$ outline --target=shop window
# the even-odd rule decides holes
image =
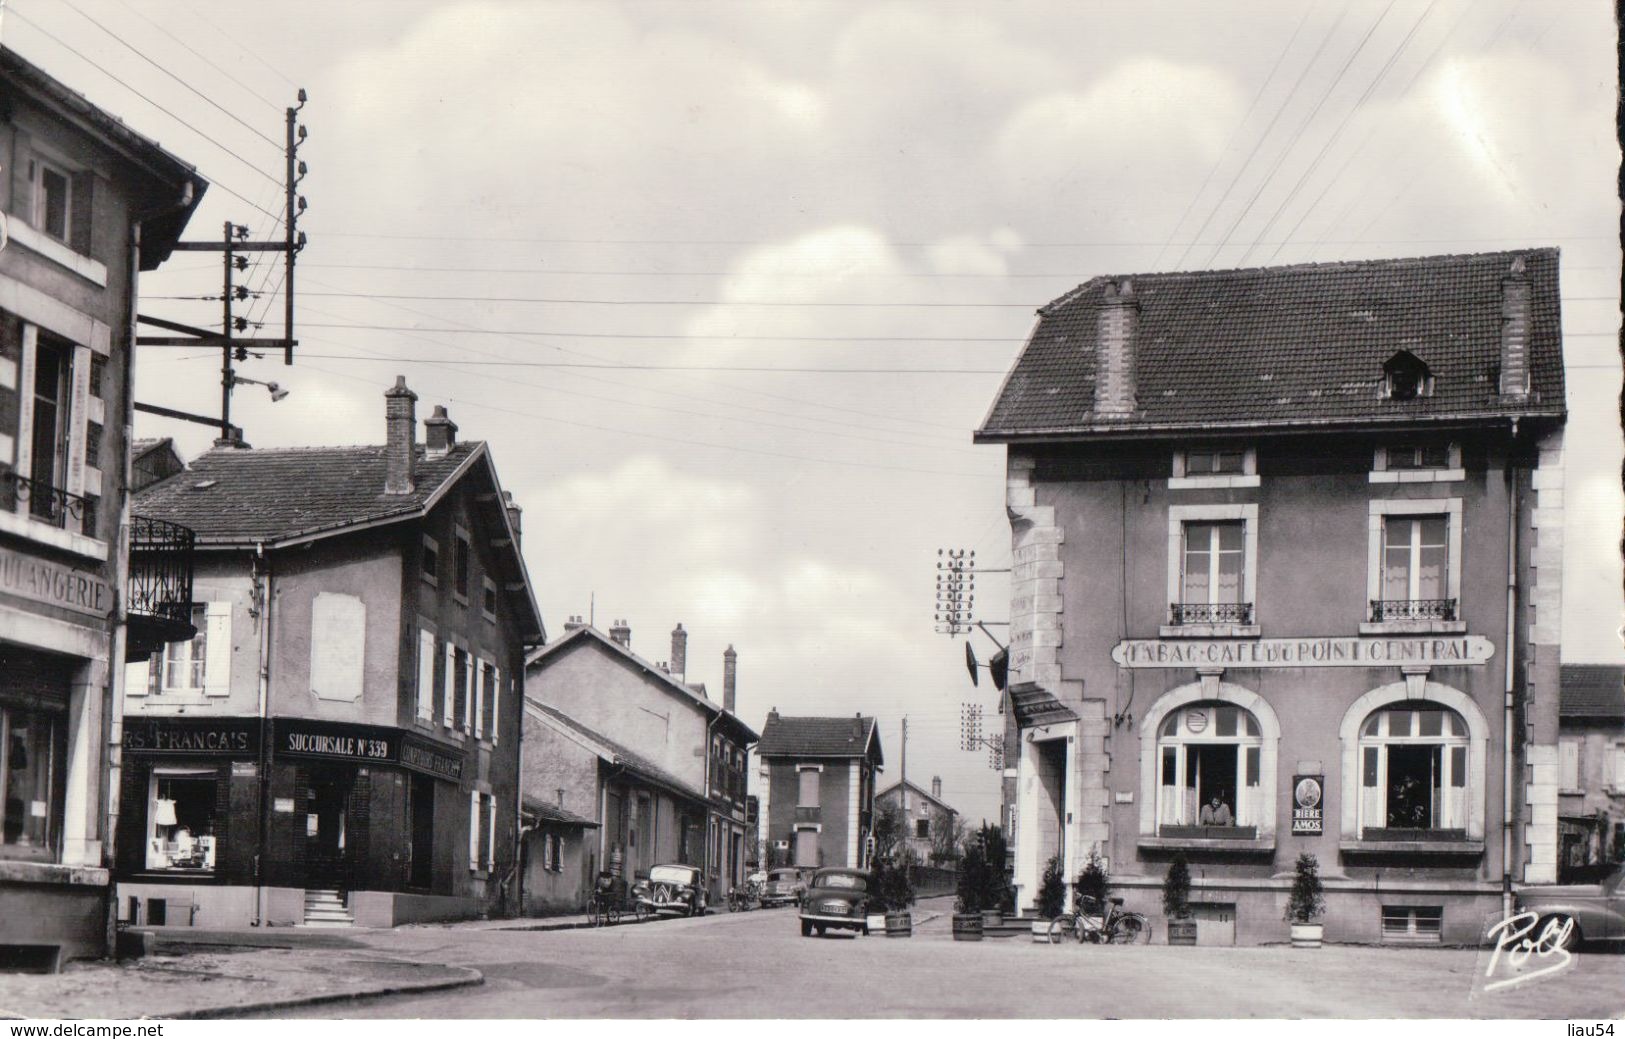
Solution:
[[[1442,906],[1397,906],[1383,905],[1381,935],[1383,942],[1419,944],[1437,944],[1442,940]]]
[[[61,774],[65,752],[65,718],[62,712],[0,705],[0,806],[4,807],[0,825],[0,858],[54,859],[62,810]]]
[[[1262,733],[1255,717],[1248,711],[1229,703],[1199,702],[1172,711],[1162,723],[1156,745],[1158,777],[1156,816],[1159,834],[1166,836],[1188,835],[1186,828],[1198,827],[1202,836],[1253,839],[1266,809],[1261,784]]]
[[[1363,839],[1400,839],[1418,830],[1435,839],[1465,838],[1467,823],[1468,731],[1463,717],[1446,707],[1424,701],[1409,701],[1373,712],[1362,725],[1358,748],[1360,773],[1359,824]]]
[[[215,867],[216,841],[215,835],[217,780],[214,770],[155,768],[149,780],[146,869],[200,873],[212,872]]]

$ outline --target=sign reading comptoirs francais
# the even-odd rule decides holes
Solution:
[[[1494,654],[1494,644],[1484,637],[1469,635],[1439,636],[1423,636],[1186,640],[1124,640],[1114,647],[1111,658],[1122,667],[1133,668],[1229,667],[1234,668],[1289,668],[1337,666],[1362,667],[1416,664],[1445,666],[1486,664]]]

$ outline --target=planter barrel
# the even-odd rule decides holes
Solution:
[[[912,918],[910,912],[896,913],[888,912],[885,916],[885,933],[888,938],[906,938],[912,936]]]
[[[1168,934],[1168,946],[1193,946],[1197,944],[1198,928],[1197,921],[1193,918],[1176,918],[1167,920]]]
[[[1318,923],[1292,923],[1291,928],[1291,944],[1293,948],[1316,949],[1322,947],[1323,931],[1323,925]]]
[[[998,910],[982,910],[980,915],[982,919],[984,932],[990,927],[995,928],[1002,924],[1004,918],[1002,912]]]
[[[1031,934],[1033,942],[1038,943],[1049,944],[1049,934],[1050,926],[1052,921],[1048,919],[1036,919],[1031,922]]]
[[[871,913],[866,915],[866,924],[868,931],[871,935],[884,934],[886,927],[886,916],[882,913]]]
[[[969,914],[954,914],[952,921],[952,936],[955,941],[981,941],[983,937],[983,918],[978,912]]]

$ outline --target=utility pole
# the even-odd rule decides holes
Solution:
[[[909,808],[909,802],[907,782],[907,752],[908,730],[908,718],[904,716],[901,723],[901,774],[900,789],[902,793],[902,804],[905,814]]]

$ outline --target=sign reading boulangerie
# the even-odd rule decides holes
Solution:
[[[1117,643],[1112,652],[1113,661],[1127,668],[1167,668],[1217,666],[1240,668],[1359,667],[1413,664],[1448,665],[1483,665],[1494,655],[1494,645],[1486,637],[1470,635],[1436,636],[1423,636],[1184,640],[1127,640]]]
[[[106,617],[112,609],[113,597],[110,585],[96,576],[58,563],[0,548],[0,591],[35,601],[98,617]]]

